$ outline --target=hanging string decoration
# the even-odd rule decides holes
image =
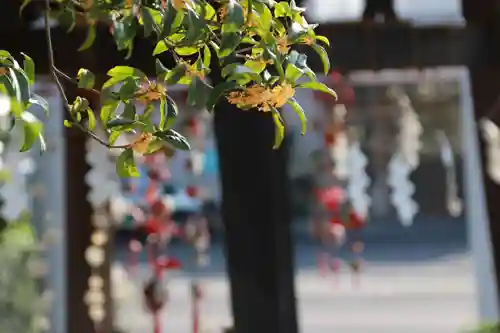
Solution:
[[[84,301],[88,308],[89,317],[93,321],[96,331],[100,331],[102,325],[107,315],[106,310],[107,305],[104,291],[105,285],[105,281],[103,277],[103,267],[106,260],[106,247],[110,240],[110,234],[112,226],[108,211],[108,205],[115,198],[119,196],[120,186],[114,170],[114,166],[110,164],[108,156],[108,150],[94,140],[88,139],[86,145],[86,160],[91,168],[86,176],[86,181],[90,188],[87,199],[91,204],[94,210],[92,221],[93,232],[92,232],[89,246],[85,251],[85,259],[92,272],[88,280],[88,288],[84,297]]]
[[[463,212],[463,203],[458,194],[457,171],[452,147],[450,142],[444,131],[436,131],[436,137],[440,147],[440,155],[442,163],[446,173],[446,206],[449,213],[452,217],[457,217]]]
[[[486,171],[489,176],[495,183],[500,184],[500,128],[491,120],[486,118],[480,119],[480,126],[483,138],[486,144]]]
[[[322,250],[318,256],[318,268],[321,274],[325,275],[331,270],[337,278],[343,262],[338,257],[338,250],[348,242],[353,255],[349,264],[353,275],[353,281],[357,280],[357,276],[360,271],[361,263],[360,255],[363,249],[362,243],[358,232],[362,227],[366,219],[369,203],[369,197],[365,194],[369,181],[365,169],[367,160],[357,142],[350,142],[346,125],[347,109],[345,105],[354,102],[354,91],[339,73],[333,73],[329,78],[329,86],[336,90],[339,96],[339,102],[336,103],[329,99],[323,99],[322,95],[317,96],[326,105],[327,111],[317,123],[316,129],[324,131],[324,148],[318,168],[318,188],[315,193],[319,204],[317,215],[313,221],[312,230],[313,235],[321,242]],[[351,237],[347,238],[347,230],[351,230]]]
[[[184,238],[193,248],[195,252],[194,264],[191,265],[192,271],[192,277],[190,294],[191,296],[191,307],[192,333],[200,333],[202,329],[201,314],[201,309],[203,297],[203,288],[198,274],[202,268],[209,264],[209,258],[210,236],[208,222],[201,207],[200,212],[196,212],[189,216],[185,229]],[[186,122],[186,135],[189,137],[192,147],[190,154],[186,163],[186,172],[189,176],[189,183],[186,190],[188,196],[195,198],[202,203],[205,199],[208,190],[202,184],[205,162],[205,142],[210,122],[210,118],[203,118],[203,114],[195,114],[188,118]]]
[[[423,129],[416,113],[414,110],[409,97],[403,90],[394,87],[388,90],[388,95],[394,99],[400,111],[399,122],[399,135],[397,139],[398,146],[389,163],[388,168],[388,184],[392,190],[391,197],[391,201],[397,211],[400,221],[405,226],[411,226],[415,216],[418,211],[418,205],[413,199],[413,195],[415,191],[415,186],[410,179],[410,175],[419,166],[419,153],[422,144],[420,139]]]

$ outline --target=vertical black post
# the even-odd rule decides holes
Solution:
[[[492,0],[483,1],[480,7],[474,1],[463,0],[463,9],[468,29],[473,32],[479,32],[474,40],[475,45],[470,45],[469,49],[473,50],[469,65],[475,116],[476,122],[484,117],[488,117],[500,127],[500,75],[500,43],[500,16],[497,9],[496,1]],[[478,126],[483,172],[483,177],[489,222],[492,250],[492,255],[496,274],[495,275],[497,290],[500,285],[500,207],[498,203],[500,196],[500,185],[496,184],[488,175],[486,171],[487,162],[485,158],[485,144]],[[500,299],[499,294],[496,299]]]
[[[215,128],[219,150],[222,188],[222,214],[226,231],[226,249],[228,272],[231,284],[231,298],[236,333],[297,333],[298,329],[294,291],[293,248],[290,229],[291,225],[290,198],[287,169],[287,152],[284,144],[279,150],[273,150],[274,127],[270,114],[256,111],[242,111],[230,105],[222,104],[215,111]]]

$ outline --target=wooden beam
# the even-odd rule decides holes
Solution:
[[[439,27],[414,27],[410,25],[401,23],[387,24],[374,24],[347,23],[343,24],[322,24],[317,29],[317,34],[324,35],[330,39],[332,46],[330,52],[330,60],[333,68],[343,71],[364,70],[377,70],[385,68],[401,69],[408,68],[419,68],[449,65],[454,66],[467,64],[472,54],[471,46],[475,44],[478,33],[477,29],[447,26]],[[321,71],[320,58],[310,51],[309,62],[316,70]]]

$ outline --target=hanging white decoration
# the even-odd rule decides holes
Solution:
[[[335,144],[330,147],[330,156],[332,156],[335,163],[333,171],[335,176],[342,181],[349,179],[349,170],[350,166],[348,162],[349,154],[350,150],[348,137],[346,131],[341,131],[335,134]],[[345,122],[345,118],[347,111],[346,107],[342,104],[336,104],[333,109],[333,113],[335,121],[343,124]]]
[[[347,158],[348,172],[348,178],[347,193],[353,208],[359,216],[363,219],[367,217],[369,209],[371,203],[371,199],[367,192],[370,184],[370,179],[366,171],[366,167],[368,163],[368,159],[363,152],[358,141],[355,141],[350,145]]]
[[[110,158],[109,149],[105,147],[94,139],[88,138],[86,146],[87,150],[86,159],[91,168],[86,177],[86,181],[90,188],[89,193],[87,198],[93,207],[102,207],[106,204],[113,198],[120,196],[120,184],[115,171],[115,165]]]
[[[451,216],[456,217],[462,213],[463,209],[463,204],[462,200],[458,197],[458,190],[456,166],[454,157],[452,147],[444,131],[438,131],[436,135],[440,148],[440,154],[441,160],[446,172],[446,204],[448,211]]]
[[[480,120],[480,125],[483,138],[486,144],[486,150],[485,148],[486,158],[486,171],[488,175],[495,183],[500,184],[500,128],[490,119],[485,118]]]
[[[402,224],[409,227],[413,222],[414,217],[418,211],[418,206],[413,199],[414,189],[414,185],[410,179],[410,175],[419,166],[419,152],[422,146],[420,138],[423,131],[422,126],[407,94],[397,88],[393,88],[388,91],[390,96],[394,98],[401,112],[399,119],[399,125],[400,131],[398,137],[398,146],[389,163],[389,172],[388,183],[392,190],[391,197],[391,201],[396,209]]]
[[[399,219],[404,226],[411,226],[415,216],[418,211],[418,205],[412,198],[415,191],[415,186],[409,179],[411,172],[412,174],[413,169],[407,162],[400,152],[396,152],[392,157],[388,165],[388,184],[392,190],[390,197],[392,203],[396,209]]]

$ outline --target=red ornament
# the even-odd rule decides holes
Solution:
[[[354,102],[355,98],[354,90],[349,85],[347,81],[340,73],[336,72],[331,72],[327,79],[326,85],[328,86],[336,92],[338,99],[336,100],[329,94],[321,92],[314,92],[317,98],[326,102],[334,104],[351,104]]]
[[[197,196],[199,193],[199,191],[197,187],[192,186],[188,186],[186,189],[186,193],[189,197],[193,198]]]
[[[152,204],[150,208],[151,208],[152,215],[156,217],[162,216],[169,212],[167,210],[167,209],[163,202],[161,200],[157,200]]]
[[[350,229],[356,230],[360,230],[365,224],[365,220],[358,215],[354,210],[351,210],[349,213],[349,221],[348,225]]]
[[[335,143],[335,135],[332,133],[327,132],[325,135],[324,139],[327,146],[333,146]]]
[[[161,256],[156,259],[155,265],[158,269],[165,270],[170,270],[181,269],[182,267],[181,261],[174,257],[165,257]]]
[[[187,124],[187,126],[189,130],[191,135],[193,136],[197,136],[199,131],[198,121],[193,117],[193,118],[188,119]]]
[[[144,224],[143,227],[146,233],[150,235],[153,234],[159,234],[163,231],[163,227],[162,223],[158,220],[153,218],[149,218]]]
[[[329,211],[333,212],[337,212],[341,203],[344,199],[344,193],[342,189],[338,186],[332,186],[331,188],[323,189],[319,190],[317,195],[319,200]]]

